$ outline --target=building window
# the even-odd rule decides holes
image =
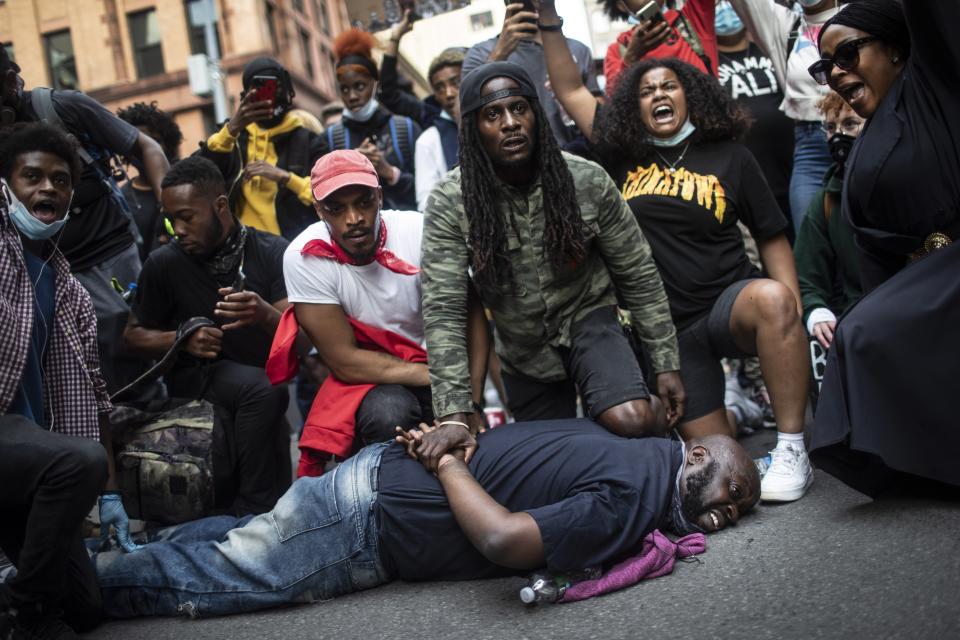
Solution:
[[[205,13],[208,9],[213,11],[214,29],[219,56],[222,57],[224,53],[219,36],[219,32],[217,28],[217,17],[213,0],[185,0],[184,5],[187,20],[191,54],[205,54],[210,55],[206,45],[204,25],[206,21]]]
[[[493,18],[491,10],[477,14],[470,15],[471,29],[474,31],[479,31],[493,26]]]
[[[316,19],[318,25],[325,35],[330,35],[328,14],[327,11],[327,5],[326,0],[317,0],[315,5]]]
[[[314,76],[314,71],[312,57],[312,49],[310,41],[310,35],[308,31],[304,29],[301,29],[300,35],[306,74],[309,79],[313,80]]]
[[[157,16],[155,8],[128,15],[128,24],[136,69],[138,78],[144,78],[164,73],[164,66],[161,45],[161,39]]]
[[[270,2],[265,2],[265,19],[268,29],[271,48],[273,52],[278,52],[280,44],[278,40],[278,36],[276,26],[276,14],[275,9]]]
[[[69,29],[57,32],[43,35],[49,75],[50,75],[52,88],[60,90],[67,89],[78,89],[76,63]]]

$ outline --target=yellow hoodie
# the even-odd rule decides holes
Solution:
[[[241,223],[276,235],[280,235],[275,206],[275,201],[278,190],[277,182],[258,176],[243,182],[239,216]],[[261,159],[275,167],[278,159],[272,138],[303,126],[303,122],[295,114],[288,112],[281,123],[269,129],[262,129],[254,122],[245,127],[249,135],[246,158],[248,164]],[[313,205],[313,199],[309,178],[291,173],[285,187],[295,193],[300,201],[305,205]],[[231,136],[226,125],[208,138],[207,145],[210,150],[216,152],[229,153],[234,151],[237,139]]]

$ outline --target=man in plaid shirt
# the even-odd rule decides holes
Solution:
[[[100,370],[96,337],[96,320],[89,294],[70,273],[70,265],[57,247],[62,227],[69,221],[68,210],[80,167],[74,142],[57,129],[35,123],[0,134],[0,336],[0,500],[0,547],[17,568],[17,575],[0,587],[0,637],[76,637],[74,633],[96,626],[102,613],[99,587],[80,534],[80,525],[102,489],[116,489],[107,415],[112,408]],[[116,526],[122,542],[129,542],[127,518],[117,493],[106,491],[100,497],[101,527]]]

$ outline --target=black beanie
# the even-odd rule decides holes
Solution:
[[[818,50],[820,47],[822,38],[828,27],[838,25],[854,28],[876,37],[881,41],[900,50],[904,58],[909,57],[911,42],[909,31],[901,4],[896,0],[860,0],[846,5],[835,15],[824,24],[819,33],[818,40]]]

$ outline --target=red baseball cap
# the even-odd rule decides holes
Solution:
[[[379,179],[374,167],[368,158],[355,150],[335,150],[320,157],[312,168],[310,179],[313,196],[317,201],[321,201],[334,192],[346,186],[359,185],[375,188],[380,186]]]

